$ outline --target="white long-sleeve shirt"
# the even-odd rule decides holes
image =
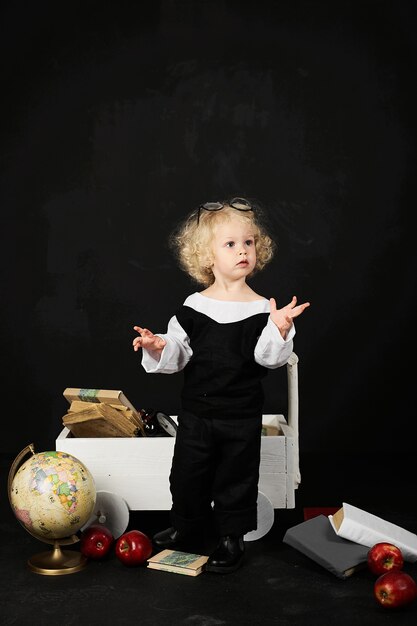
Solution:
[[[176,314],[169,321],[166,333],[155,333],[166,341],[166,345],[161,353],[143,349],[142,365],[147,373],[160,373],[171,374],[182,370],[189,361],[193,353],[188,335],[179,323]],[[237,322],[260,313],[270,313],[270,302],[266,299],[247,302],[223,301],[210,298],[196,292],[186,298],[183,305],[191,308],[209,317],[220,324],[227,324]],[[274,369],[286,364],[293,350],[293,338],[295,334],[295,326],[291,328],[285,341],[276,326],[269,316],[255,347],[254,358],[257,363],[269,369]]]

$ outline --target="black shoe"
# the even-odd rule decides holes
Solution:
[[[174,527],[170,527],[165,530],[161,531],[153,536],[152,541],[155,546],[159,548],[171,548],[180,543],[184,540],[186,535],[177,530]]]
[[[228,536],[222,537],[215,551],[210,556],[206,564],[206,571],[218,573],[228,573],[237,570],[243,560],[244,552],[244,542],[242,536]]]

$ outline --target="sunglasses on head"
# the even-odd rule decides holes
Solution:
[[[240,197],[236,197],[226,204],[221,202],[207,202],[199,206],[197,216],[197,225],[199,222],[201,210],[212,211],[218,211],[222,209],[227,205],[236,210],[246,212],[254,210],[252,206],[246,199]]]

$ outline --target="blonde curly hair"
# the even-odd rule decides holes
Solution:
[[[215,226],[220,223],[230,220],[232,216],[237,217],[251,226],[254,232],[256,255],[256,265],[249,278],[262,269],[270,262],[273,257],[276,246],[261,223],[260,210],[251,203],[254,209],[247,211],[241,211],[234,208],[227,202],[222,202],[223,208],[219,210],[196,210],[190,213],[178,226],[169,238],[169,244],[175,255],[182,270],[189,274],[194,281],[207,287],[214,283],[214,277],[211,267],[213,256],[211,245],[213,239]]]

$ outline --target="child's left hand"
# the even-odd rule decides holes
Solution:
[[[291,302],[281,309],[277,309],[275,298],[270,298],[270,315],[272,320],[277,327],[284,340],[286,339],[289,331],[293,324],[293,318],[297,317],[302,314],[305,309],[311,305],[307,302],[297,306],[297,299],[294,295]]]

